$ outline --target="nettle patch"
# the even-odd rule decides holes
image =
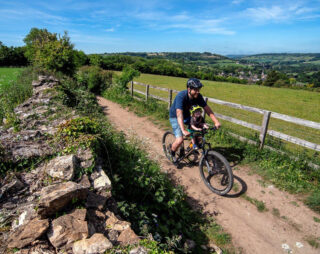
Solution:
[[[99,124],[94,120],[92,120],[87,117],[80,117],[73,119],[67,121],[67,122],[60,125],[57,132],[57,140],[64,145],[64,149],[61,151],[65,154],[69,154],[77,151],[80,147],[85,149],[88,148],[93,148],[97,143],[100,136],[99,131]]]

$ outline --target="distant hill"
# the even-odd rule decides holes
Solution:
[[[237,60],[254,62],[264,64],[262,63],[275,64],[282,64],[280,65],[289,64],[302,64],[300,63],[309,64],[320,65],[320,53],[280,53],[278,54],[270,53],[268,54],[244,55],[234,56],[232,58]]]

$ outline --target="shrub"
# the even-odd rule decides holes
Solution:
[[[127,66],[123,68],[122,73],[121,75],[116,77],[115,82],[118,87],[123,91],[124,91],[128,88],[127,87],[128,82],[132,81],[134,77],[136,77],[140,76],[140,72],[136,70],[129,66]]]
[[[100,94],[110,86],[112,82],[112,72],[106,71],[97,66],[84,66],[79,69],[79,70],[76,75],[76,78],[80,86],[86,90],[87,90],[96,94]]]

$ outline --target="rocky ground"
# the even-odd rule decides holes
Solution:
[[[40,76],[38,81],[33,82],[33,96],[14,110],[18,119],[18,126],[8,128],[0,127],[0,149],[1,161],[7,166],[20,163],[21,170],[16,172],[7,172],[6,176],[0,180],[0,253],[10,253],[14,250],[21,253],[103,253],[109,249],[119,245],[124,246],[137,243],[140,239],[131,228],[130,223],[121,219],[117,214],[115,202],[111,194],[112,184],[101,166],[89,150],[80,149],[73,154],[57,156],[57,146],[59,149],[59,142],[55,138],[58,128],[68,120],[77,117],[75,111],[66,110],[53,99],[58,81],[52,77]],[[76,177],[78,170],[93,167],[93,174],[84,175],[80,178]],[[141,247],[133,250],[132,253],[146,253],[146,250]]]

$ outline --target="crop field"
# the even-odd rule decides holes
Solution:
[[[282,88],[275,88],[252,85],[243,85],[223,82],[203,81],[204,87],[201,92],[205,96],[226,101],[268,110],[308,120],[320,122],[320,95],[319,93],[302,90],[297,90]],[[271,118],[269,125],[269,129],[277,131],[315,143],[320,144],[320,131],[315,129],[302,126]],[[140,75],[135,81],[147,84],[179,90],[184,90],[187,79],[174,77],[145,74]],[[262,119],[262,115],[221,105],[209,103],[214,112],[233,117],[257,125],[261,125]],[[253,138],[257,137],[258,132],[226,121],[221,122],[237,134]],[[168,98],[168,93],[150,88],[150,93],[166,98]],[[135,88],[144,91],[144,87],[136,85]],[[294,149],[302,150],[296,146],[293,145]]]
[[[1,94],[2,87],[9,85],[16,80],[18,75],[23,69],[24,68],[0,68],[0,92]]]

